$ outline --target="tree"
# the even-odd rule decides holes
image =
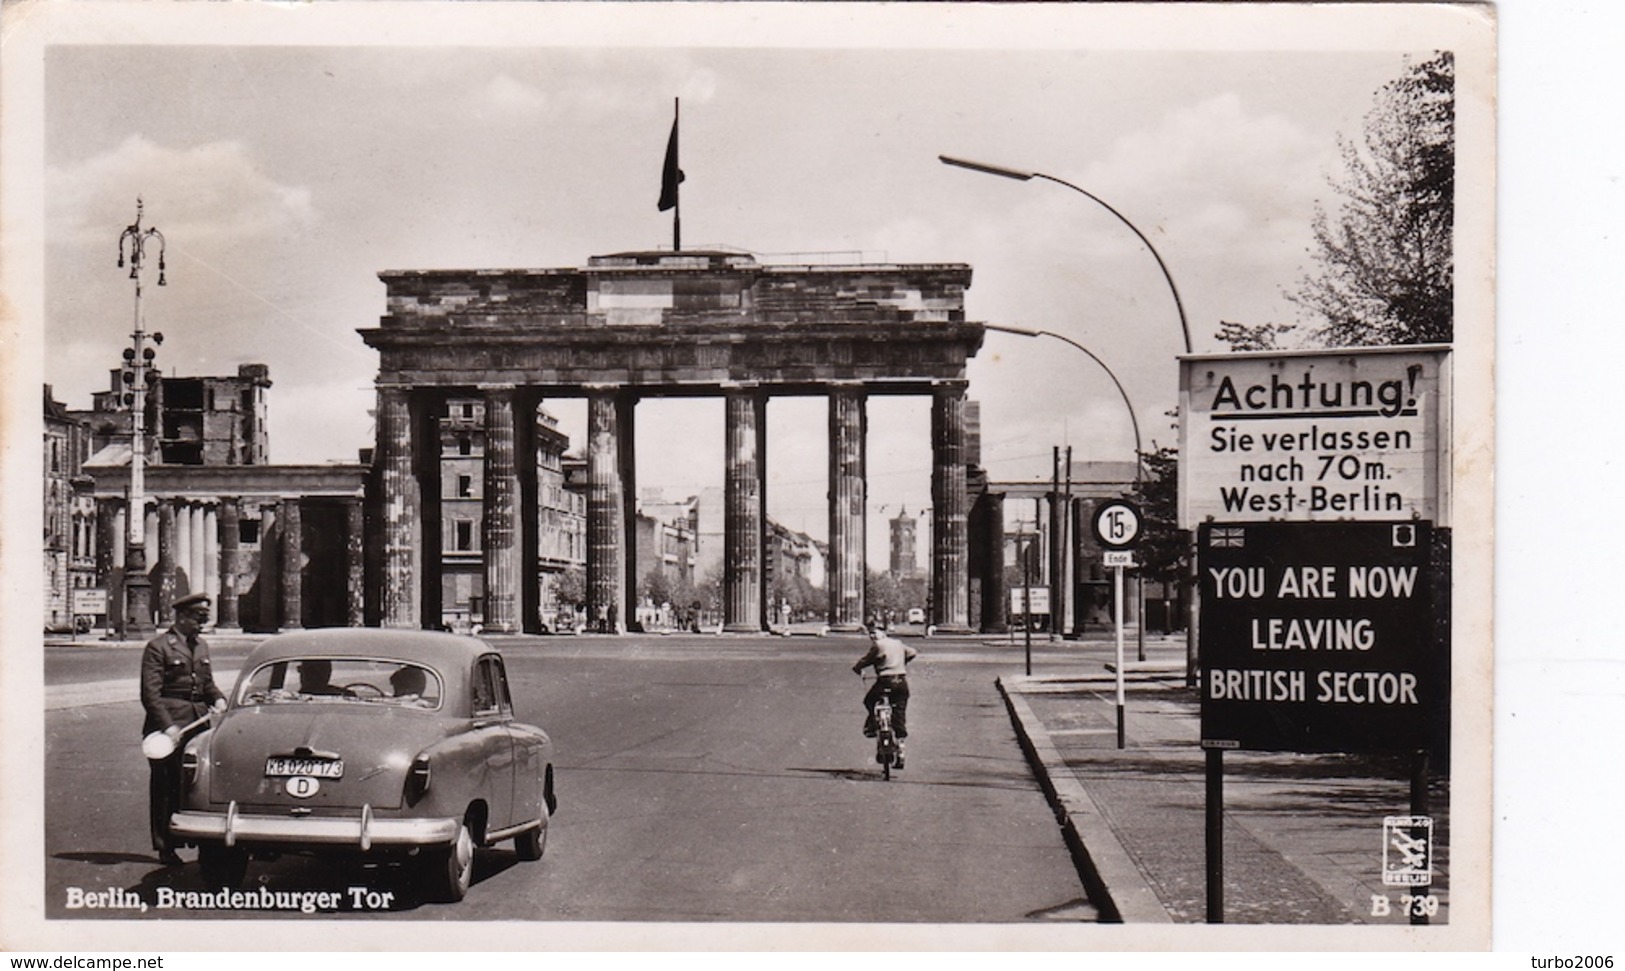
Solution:
[[[702,599],[690,576],[685,573],[679,573],[674,576],[668,575],[669,584],[668,595],[668,602],[677,608],[688,609]]]
[[[787,574],[780,573],[775,575],[769,586],[769,603],[773,611],[779,610],[781,604],[788,603],[795,617],[802,619],[823,615],[827,609],[827,595],[802,575],[793,573]]]
[[[1334,219],[1322,205],[1315,208],[1313,259],[1317,266],[1288,298],[1326,321],[1314,334],[1328,346],[1375,345],[1450,341],[1453,330],[1454,63],[1451,52],[1440,52],[1419,63],[1408,60],[1405,74],[1378,90],[1373,109],[1367,114],[1361,142],[1338,139],[1346,173],[1331,186],[1343,198]]]
[[[1214,335],[1215,339],[1229,346],[1230,350],[1235,352],[1273,350],[1279,348],[1281,338],[1295,330],[1297,325],[1268,323],[1257,325],[1249,325],[1226,321],[1221,321],[1219,330]]]
[[[1145,472],[1133,488],[1132,495],[1142,514],[1142,537],[1137,544],[1137,557],[1141,564],[1139,572],[1143,579],[1158,582],[1188,584],[1190,543],[1189,532],[1178,528],[1178,449],[1153,444],[1154,451],[1140,453]]]
[[[673,602],[673,585],[670,577],[663,567],[656,566],[650,569],[639,584],[638,597],[656,607]]]
[[[586,597],[586,580],[584,571],[578,568],[569,568],[562,572],[556,581],[555,592],[557,603],[562,606],[573,606],[585,603]]]
[[[866,570],[864,593],[866,609],[870,618],[883,621],[902,613],[905,608],[900,599],[898,586],[894,577],[888,572]]]
[[[1153,451],[1140,453],[1145,472],[1135,484],[1132,495],[1142,514],[1142,536],[1137,545],[1138,573],[1141,579],[1180,591],[1180,599],[1189,602],[1191,558],[1193,550],[1190,532],[1178,528],[1178,451],[1170,447],[1154,446]],[[1162,620],[1168,630],[1183,628],[1183,622],[1170,614]],[[1148,602],[1143,622],[1149,624],[1154,614]]]
[[[722,605],[723,567],[718,563],[706,571],[693,588],[693,602],[699,602],[702,611],[716,612],[721,610]]]

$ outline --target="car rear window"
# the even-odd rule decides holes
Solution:
[[[435,671],[421,665],[388,659],[331,657],[280,658],[259,666],[242,684],[237,701],[238,705],[269,705],[289,703],[362,704],[436,710],[440,705],[442,693],[441,679]]]

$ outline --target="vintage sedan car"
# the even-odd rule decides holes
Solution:
[[[516,721],[501,655],[479,639],[445,633],[351,628],[293,632],[266,639],[247,656],[225,712],[184,749],[182,808],[170,819],[177,841],[198,847],[203,877],[213,887],[240,884],[250,857],[294,852],[399,861],[422,868],[431,896],[459,901],[470,887],[475,849],[511,839],[521,860],[541,858],[556,802],[552,743],[543,729]]]

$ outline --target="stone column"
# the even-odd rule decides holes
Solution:
[[[595,388],[588,396],[587,567],[588,629],[594,631],[612,629],[625,621],[621,616],[626,604],[623,563],[621,558],[625,529],[623,520],[625,493],[619,452],[621,441],[616,393],[612,389]],[[615,605],[616,617],[612,626],[608,620],[610,605]]]
[[[420,587],[421,499],[413,462],[414,448],[409,392],[404,388],[382,387],[378,390],[377,444],[375,464],[380,471],[383,559],[381,627],[419,629],[421,600]]]
[[[193,529],[192,505],[188,500],[177,499],[172,501],[174,513],[175,531],[174,553],[176,570],[181,574],[175,577],[175,593],[177,597],[199,591],[198,578],[193,571],[194,563],[192,552]],[[181,580],[184,574],[184,590]]]
[[[220,557],[218,504],[214,501],[207,501],[201,507],[197,516],[198,528],[201,532],[201,543],[194,537],[194,546],[202,546],[202,583],[199,589],[216,599],[220,583]],[[214,615],[218,627],[218,611]]]
[[[161,529],[161,519],[159,511],[159,501],[150,497],[142,503],[142,518],[144,537],[139,564],[142,581],[136,597],[143,625],[156,625],[159,619],[158,593],[156,579],[159,572],[158,565]]]
[[[346,558],[347,573],[346,580],[346,625],[353,627],[365,626],[364,512],[361,498],[344,499]]]
[[[158,625],[165,628],[174,620],[173,607],[176,591],[175,569],[176,565],[176,520],[174,502],[163,498],[157,502],[158,534],[157,581],[154,585]]]
[[[511,386],[489,388],[484,393],[485,413],[484,485],[482,542],[485,587],[484,632],[495,634],[519,633],[519,549],[516,522],[518,491],[515,451],[514,390]]]
[[[725,438],[726,470],[724,516],[724,630],[755,633],[763,630],[763,545],[765,516],[762,468],[764,458],[760,453],[762,427],[764,423],[765,397],[755,388],[731,388],[725,394]]]
[[[219,513],[220,553],[218,608],[216,630],[240,630],[239,593],[238,587],[240,570],[241,516],[240,498],[236,497],[227,497],[221,500]]]
[[[126,566],[126,554],[129,534],[126,508],[122,505],[115,505],[111,511],[113,526],[114,536],[111,548],[111,567],[121,570]]]
[[[635,413],[636,399],[630,392],[624,391],[616,398],[617,416],[618,457],[622,495],[622,518],[623,532],[621,550],[623,573],[622,598],[617,612],[616,625],[618,634],[632,628],[635,622],[637,602],[637,501],[635,439]]]
[[[829,494],[829,556],[826,573],[829,601],[829,624],[833,631],[857,631],[865,622],[864,582],[866,565],[866,393],[861,389],[843,389],[831,391],[829,398]]]
[[[299,497],[283,497],[280,507],[281,539],[281,627],[286,630],[302,629],[302,522]]]
[[[968,631],[967,513],[968,503],[965,452],[966,441],[964,384],[955,382],[933,388],[931,417],[933,460],[932,483],[932,586],[933,622],[940,632]]]
[[[110,500],[99,500],[97,504],[97,584],[107,592],[107,627],[111,630],[119,629],[121,608],[123,601],[123,573],[127,532],[121,506]]]
[[[981,497],[984,507],[982,526],[983,532],[981,544],[984,548],[981,618],[981,630],[985,633],[1002,633],[1008,630],[1008,588],[1005,582],[1004,535],[1004,494],[988,492]]]
[[[278,629],[278,594],[280,571],[280,524],[278,520],[277,503],[261,504],[260,517],[259,566],[257,576],[259,629],[272,631]]]

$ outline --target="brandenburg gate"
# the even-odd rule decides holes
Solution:
[[[378,327],[359,331],[380,356],[373,492],[380,624],[400,628],[428,627],[440,619],[438,421],[450,398],[480,398],[485,405],[483,552],[486,633],[539,630],[534,414],[545,398],[587,398],[587,588],[592,610],[603,604],[624,620],[633,616],[636,559],[634,426],[640,399],[667,396],[721,396],[725,402],[724,628],[741,632],[764,631],[768,617],[764,559],[769,451],[764,412],[770,397],[818,395],[828,398],[829,623],[833,630],[856,630],[864,621],[867,401],[873,395],[928,395],[932,401],[932,622],[943,631],[968,630],[966,364],[982,345],[984,327],[964,319],[963,297],[972,272],[966,264],[767,265],[739,252],[629,252],[595,258],[576,269],[386,271],[387,307]]]

